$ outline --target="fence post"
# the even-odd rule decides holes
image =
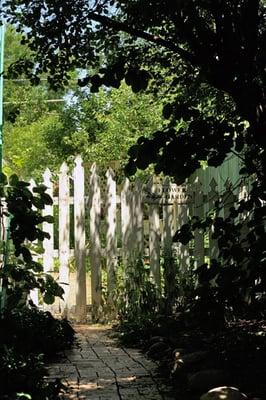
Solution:
[[[126,177],[121,193],[121,220],[122,242],[122,254],[123,262],[125,270],[125,274],[127,277],[129,263],[130,265],[132,253],[131,255],[132,245],[131,237],[132,221],[131,217],[132,215],[132,199],[130,191],[130,184],[128,179]]]
[[[39,291],[36,287],[35,289],[31,290],[29,296],[32,302],[37,306],[39,305]],[[34,247],[32,250],[32,257],[34,261],[38,261],[38,254],[36,253]],[[35,181],[32,178],[29,183],[30,183],[29,189],[33,192],[33,189],[36,185]],[[32,245],[33,247],[38,245],[38,240],[34,240],[32,243]],[[36,207],[32,205],[32,209],[36,211]],[[33,194],[34,196],[34,193]]]
[[[100,317],[100,310],[102,301],[101,262],[101,252],[100,231],[101,209],[101,200],[100,179],[97,173],[96,163],[94,163],[91,168],[90,185],[90,253],[91,275],[92,308],[92,317],[93,321],[97,321]]]
[[[60,301],[60,311],[65,315],[67,315],[68,304],[69,286],[69,248],[70,244],[69,235],[70,226],[69,224],[70,216],[69,205],[70,201],[69,196],[69,184],[68,167],[66,163],[63,163],[61,166],[59,176],[59,193],[58,197],[59,211],[59,260],[60,264],[59,273],[59,281],[65,292],[64,294],[63,301]]]
[[[155,202],[149,204],[149,244],[150,262],[151,276],[159,291],[161,287],[160,257],[160,235],[161,237],[160,227],[159,204]],[[156,192],[156,184],[152,177],[148,183],[147,186],[152,198],[152,193]]]
[[[113,169],[109,168],[106,173],[107,183],[107,194],[106,192],[107,200],[106,198],[107,206],[107,234],[106,253],[107,275],[107,281],[108,303],[111,308],[114,308],[113,296],[116,284],[117,251],[116,228],[116,214],[117,210],[116,191],[116,183],[114,178],[114,174]]]
[[[169,196],[171,183],[168,177],[166,177],[163,183],[163,191],[166,195],[165,196],[165,202],[163,205],[163,253],[164,261],[163,265],[164,269],[164,283],[166,302],[166,312],[171,313],[175,295],[175,290],[177,269],[173,259],[172,248],[174,229],[174,208]]]
[[[225,219],[229,217],[230,213],[230,208],[234,206],[235,201],[237,200],[237,196],[233,193],[232,187],[232,183],[228,177],[224,185],[224,186],[226,190],[224,193],[222,197],[222,201],[224,210],[224,217]]]
[[[210,190],[208,194],[208,203],[209,211],[213,209],[215,205],[215,204],[219,199],[219,195],[216,188],[217,188],[217,182],[212,177],[210,184],[209,183],[210,189]],[[212,238],[212,232],[210,232],[209,237],[209,254],[210,260],[213,259],[217,259],[219,254],[219,252],[217,240]]]
[[[185,244],[181,244],[180,247],[180,253],[179,257],[180,261],[180,269],[183,273],[187,273],[190,267],[189,246],[188,244],[184,245]],[[178,217],[179,227],[187,223],[188,218],[189,208],[187,204],[179,204],[178,207]]]
[[[193,184],[193,215],[201,219],[204,217],[204,196],[201,182],[197,176]],[[194,247],[193,254],[195,262],[195,267],[197,268],[203,264],[205,259],[204,240],[204,232],[200,232],[197,228],[194,234]]]
[[[132,232],[135,244],[135,249],[136,257],[140,259],[143,255],[144,244],[143,219],[142,196],[142,183],[138,178],[135,182],[132,195],[132,215],[133,223]]]
[[[167,200],[168,196],[166,194],[165,198],[166,197],[165,201],[163,204],[163,252],[166,257],[171,258],[172,256],[172,241],[174,230],[173,232],[174,227],[173,220],[173,203],[171,200]],[[163,183],[163,192],[167,194],[170,190],[170,181],[168,177],[166,177]]]
[[[249,231],[247,224],[249,219],[249,211],[245,211],[240,214],[239,219],[239,221],[242,223],[241,236],[242,247],[247,247],[248,243],[247,239],[247,235]],[[249,196],[249,190],[248,183],[243,180],[240,185],[239,189],[238,198],[239,201],[243,200],[247,200]]]
[[[43,230],[50,235],[50,239],[46,238],[44,239],[43,244],[44,251],[43,256],[43,267],[45,273],[52,272],[54,268],[53,262],[54,250],[54,225],[50,223],[44,222],[43,225]],[[53,184],[51,180],[52,176],[51,171],[47,168],[43,175],[43,183],[47,188],[46,193],[53,199]],[[49,215],[53,216],[53,205],[46,205],[43,214],[45,215]]]
[[[85,255],[86,257],[85,238],[85,191],[84,170],[81,156],[77,156],[75,160],[75,166],[73,171],[74,187],[74,222],[75,244],[75,252],[76,274],[76,307],[75,312],[77,321],[82,321],[86,319],[87,310],[86,309],[86,262]]]

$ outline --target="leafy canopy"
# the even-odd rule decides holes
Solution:
[[[128,158],[128,150],[136,141],[140,133],[146,137],[150,137],[156,128],[162,124],[161,114],[162,108],[160,102],[153,98],[152,94],[134,94],[126,84],[122,83],[119,89],[114,89],[110,90],[102,89],[96,94],[81,90],[74,91],[75,102],[69,104],[60,112],[57,126],[52,125],[51,129],[47,128],[44,134],[44,139],[48,148],[62,162],[68,159],[72,159],[76,154],[81,154],[83,159],[88,162],[95,162],[108,165],[108,162],[117,161],[124,166]],[[147,108],[151,111],[147,113]]]
[[[22,43],[27,43],[35,58],[30,62],[26,56],[10,66],[9,73],[17,75],[22,69],[33,82],[37,82],[41,73],[45,72],[52,87],[57,88],[65,85],[70,77],[69,72],[74,68],[90,68],[91,74],[79,81],[81,85],[91,84],[91,90],[97,90],[101,84],[118,87],[123,78],[136,91],[146,88],[150,79],[154,78],[159,83],[157,66],[163,66],[166,73],[174,73],[176,80],[180,79],[180,67],[184,70],[183,84],[189,85],[192,76],[228,95],[235,105],[235,114],[250,123],[249,130],[239,128],[239,136],[256,148],[255,154],[260,152],[265,124],[265,24],[264,1],[239,0],[231,1],[222,0],[156,1],[83,1],[18,1],[6,0],[3,7],[9,21],[14,23],[23,35]],[[176,132],[169,131],[166,141],[159,136],[153,141],[155,149],[145,164],[151,161],[160,162],[159,153],[167,152],[165,157],[174,166],[176,158],[166,151],[166,147],[175,148],[185,142],[185,146],[189,147],[187,136],[194,137],[200,152],[193,148],[185,153],[190,160],[181,171],[182,179],[198,167],[197,160],[203,158],[215,158],[213,165],[222,162],[225,156],[235,144],[238,151],[243,149],[243,143],[235,143],[235,131],[228,121],[207,119],[200,113],[195,116],[195,103],[183,104],[176,117],[189,117],[197,120],[198,124],[187,129],[189,135],[181,135],[172,142],[172,136],[177,137]],[[263,160],[261,156],[252,159],[247,150],[246,161],[248,171],[262,174]],[[139,143],[139,150],[132,159],[132,163],[138,165],[138,160],[145,152],[145,141]],[[205,141],[204,132],[210,133],[212,138],[211,142]],[[163,160],[159,169],[170,173]],[[175,88],[178,82],[174,79],[169,83]]]

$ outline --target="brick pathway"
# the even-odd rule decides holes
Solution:
[[[168,388],[163,383],[156,373],[156,364],[147,358],[137,350],[128,348],[118,347],[115,341],[107,334],[111,331],[107,327],[89,326],[76,326],[78,343],[72,350],[66,351],[60,361],[49,365],[49,379],[61,378],[63,383],[67,389],[61,399],[86,400],[128,400],[132,399],[155,400],[172,400],[173,398],[167,392]]]

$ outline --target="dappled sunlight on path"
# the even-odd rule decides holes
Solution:
[[[80,325],[75,327],[77,334],[77,344],[73,349],[65,352],[60,360],[49,365],[49,379],[61,378],[65,388],[61,398],[72,400],[84,399],[97,400],[128,400],[132,399],[159,400],[171,400],[172,398],[167,393],[167,388],[156,372],[157,365],[150,360],[148,360],[139,350],[119,347],[116,343],[110,336],[111,328],[104,326]]]

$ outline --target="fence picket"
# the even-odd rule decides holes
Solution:
[[[159,204],[155,202],[149,204],[149,244],[150,266],[151,276],[159,291],[161,287],[160,257],[160,242],[161,236],[160,227]],[[152,195],[156,190],[156,185],[152,177],[147,186]]]
[[[163,206],[163,232],[162,236],[163,242],[163,254],[170,258],[172,257],[172,240],[174,232],[173,217],[174,217],[173,206],[172,204],[164,203]],[[168,188],[170,188],[170,182],[169,178],[165,178],[163,185],[165,189],[166,193]]]
[[[143,220],[143,216],[142,193],[142,186],[143,186],[141,181],[137,179],[135,182],[132,195],[132,210],[133,214],[132,223],[133,224],[132,228],[132,232],[135,244],[135,253],[137,258],[143,257],[144,245]]]
[[[54,271],[54,263],[53,259],[54,251],[54,225],[50,223],[44,222],[43,225],[43,230],[49,234],[51,238],[45,238],[43,242],[44,253],[43,254],[43,264],[44,272],[48,273]],[[43,183],[47,188],[46,193],[53,199],[53,190],[52,175],[51,171],[47,168],[43,175]],[[43,215],[48,215],[53,216],[54,214],[53,205],[46,205],[44,209]]]
[[[222,198],[224,213],[224,218],[228,218],[230,214],[230,208],[233,207],[234,203],[237,199],[237,197],[233,192],[232,187],[232,183],[230,179],[227,179],[224,185],[224,186],[226,190],[223,195]]]
[[[95,163],[91,166],[90,187],[90,253],[91,275],[91,282],[92,304],[92,319],[95,321],[99,320],[100,316],[102,299],[102,284],[101,261],[101,248],[100,233],[101,211],[101,198],[100,179],[97,173],[97,168]]]
[[[248,229],[249,211],[246,210],[240,214],[239,219],[243,225],[242,224],[241,235],[241,239],[242,245],[244,244],[245,248],[248,244],[247,238],[248,230],[250,229]],[[247,200],[249,195],[248,196],[249,191],[248,184],[244,181],[242,181],[239,189],[238,198],[239,201],[243,200]]]
[[[132,198],[130,188],[130,182],[126,177],[121,193],[121,221],[122,243],[122,257],[126,275],[127,275],[128,271],[127,270],[131,262],[132,252],[131,253],[132,245],[131,237],[132,219]]]
[[[29,296],[34,305],[37,306],[39,305],[39,291],[36,287],[35,289],[31,290]],[[34,248],[35,247],[38,245],[38,240],[34,240],[32,243],[33,247],[32,252],[32,257],[34,261],[38,261],[38,252],[37,254]],[[30,183],[29,189],[33,192],[33,189],[36,185],[36,183],[32,178],[29,183]],[[36,211],[36,207],[33,206],[32,208]]]
[[[84,182],[84,170],[81,157],[77,156],[75,160],[75,165],[73,173],[74,185],[74,222],[75,244],[75,252],[76,274],[76,309],[75,311],[77,320],[83,321],[86,317],[86,268],[85,257],[86,253],[85,242],[85,195],[84,191],[85,187]]]
[[[187,272],[190,267],[190,262],[189,247],[188,245],[184,245],[180,243],[178,247],[178,260],[180,271],[183,275],[187,273]],[[178,204],[177,208],[178,226],[179,228],[183,225],[187,223],[188,219],[189,212],[189,208],[187,204]]]
[[[204,197],[202,184],[198,177],[197,177],[193,183],[193,215],[194,215],[201,219],[204,217],[204,202],[205,198]],[[201,232],[197,229],[194,234],[194,249],[193,254],[195,263],[195,267],[198,267],[203,264],[205,260],[204,237],[204,232]]]
[[[69,203],[70,205],[69,190],[69,184],[68,167],[66,163],[63,163],[61,166],[59,176],[59,192],[58,196],[59,212],[59,260],[60,264],[59,271],[59,281],[65,292],[64,294],[63,301],[60,302],[60,308],[63,314],[67,314],[68,310],[69,281],[69,255],[70,242],[69,238],[70,218]]]
[[[217,183],[214,178],[212,178],[209,185],[210,186],[210,190],[208,194],[208,205],[210,211],[214,208],[215,204],[219,199],[219,195],[217,191]],[[210,259],[214,259],[218,258],[219,252],[217,241],[217,240],[212,238],[212,232],[210,232],[209,237],[209,255]]]
[[[109,168],[106,173],[107,183],[106,206],[107,219],[106,246],[106,254],[107,276],[108,303],[112,309],[113,305],[113,296],[116,285],[116,278],[117,256],[117,250],[116,227],[116,215],[117,211],[116,196],[116,183],[114,178],[114,174],[113,169]]]

